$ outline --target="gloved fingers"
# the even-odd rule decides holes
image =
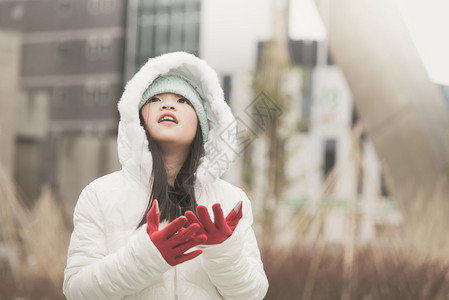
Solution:
[[[204,234],[200,234],[202,235],[198,235],[184,243],[179,245],[176,247],[174,247],[174,250],[181,255],[182,254],[192,248],[204,243],[207,239],[206,235]]]
[[[204,206],[201,205],[197,207],[197,212],[198,218],[201,223],[201,224],[206,231],[208,232],[212,232],[215,230],[215,226],[210,217],[207,208]]]
[[[200,225],[198,224],[192,224],[187,228],[181,228],[178,233],[174,235],[169,239],[171,244],[175,247],[181,244],[185,243],[189,240],[195,237],[195,236],[200,229]]]
[[[218,230],[222,231],[227,229],[227,225],[225,220],[224,218],[223,211],[220,204],[219,203],[215,203],[212,208],[214,213],[214,220],[215,226]]]
[[[203,252],[200,250],[196,250],[194,251],[180,255],[181,256],[176,257],[176,264],[179,264],[192,259],[200,255]]]
[[[159,217],[160,213],[159,212],[159,208],[158,203],[156,199],[155,200],[154,198],[153,203],[147,215],[147,233],[149,234],[152,232],[158,231],[159,227]]]
[[[241,219],[232,219],[232,220],[227,223],[227,224],[231,231],[235,231],[234,230],[237,226],[240,220]]]
[[[185,212],[185,216],[187,219],[188,223],[192,225],[193,224],[199,224],[200,226],[200,223],[195,214],[191,211],[187,211]]]
[[[243,205],[241,201],[231,210],[231,212],[227,215],[226,220],[227,225],[231,228],[232,232],[233,231],[237,225],[239,221],[242,217],[243,213],[242,206]]]
[[[181,216],[169,223],[164,229],[160,230],[165,238],[166,239],[168,239],[181,229],[187,221],[186,218],[187,217]]]

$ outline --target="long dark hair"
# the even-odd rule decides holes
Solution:
[[[148,147],[152,155],[153,166],[152,167],[152,175],[149,181],[152,181],[148,204],[144,213],[137,227],[146,223],[146,216],[150,209],[154,199],[158,200],[160,211],[160,221],[171,221],[182,215],[189,210],[196,212],[195,182],[196,178],[195,174],[199,165],[200,159],[204,154],[203,140],[200,126],[198,121],[196,134],[190,148],[190,151],[185,161],[175,179],[173,187],[169,185],[165,166],[162,155],[156,143],[150,135],[140,109],[139,116],[141,125],[144,127],[149,146]]]

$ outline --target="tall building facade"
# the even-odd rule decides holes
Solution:
[[[200,50],[201,0],[173,0],[169,1],[153,0],[129,0],[127,6],[127,19],[126,68],[125,76],[128,80],[137,70],[141,66],[151,57],[157,56],[167,52],[180,51],[185,51],[200,56]]]
[[[13,173],[13,160],[15,148],[15,139],[16,125],[14,112],[17,110],[17,100],[19,96],[19,73],[20,51],[20,36],[17,32],[9,30],[0,30],[0,64],[2,67],[2,71],[0,74],[0,143],[1,147],[0,156],[0,173],[4,173],[6,176],[11,177]]]
[[[64,156],[60,150],[69,137],[74,141],[81,136],[92,135],[105,137],[116,132],[118,118],[116,104],[123,87],[123,62],[125,39],[125,2],[116,0],[37,0],[35,1],[0,1],[0,28],[6,28],[18,31],[21,35],[20,83],[21,95],[19,103],[15,158],[15,175],[17,182],[28,198],[32,199],[39,195],[41,184],[48,183],[57,188],[61,181],[60,158]]]

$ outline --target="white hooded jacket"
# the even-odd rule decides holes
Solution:
[[[128,83],[119,103],[120,119],[118,135],[118,149],[122,170],[94,180],[81,193],[74,212],[74,227],[68,252],[68,260],[64,275],[63,291],[68,299],[195,299],[262,299],[267,292],[268,282],[264,272],[256,239],[252,227],[253,219],[250,202],[243,191],[219,178],[227,168],[233,157],[236,137],[234,117],[224,99],[217,75],[203,60],[184,52],[174,52],[150,59]],[[205,145],[206,153],[201,162],[197,174],[196,196],[198,205],[205,205],[213,217],[212,207],[213,203],[221,203],[225,216],[238,202],[242,201],[243,216],[233,233],[227,240],[217,245],[199,246],[204,252],[194,259],[173,267],[167,263],[146,233],[146,224],[135,230],[142,217],[148,202],[152,164],[152,160],[144,130],[139,121],[138,104],[144,91],[158,76],[170,73],[187,78],[205,100],[205,108],[210,127],[209,139]]]

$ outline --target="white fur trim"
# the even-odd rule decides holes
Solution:
[[[149,59],[147,63],[139,70],[127,84],[124,92],[118,104],[120,115],[120,121],[118,133],[118,147],[119,157],[122,167],[143,183],[148,184],[151,175],[152,163],[151,154],[148,150],[148,145],[143,127],[140,124],[138,113],[138,105],[144,92],[148,87],[158,76],[169,73],[173,73],[189,79],[189,81],[206,101],[205,108],[210,127],[209,138],[205,145],[206,155],[202,160],[197,173],[197,184],[203,185],[216,180],[226,171],[233,160],[236,143],[235,120],[229,107],[225,101],[222,89],[216,72],[204,61],[191,54],[184,52],[173,52]]]

